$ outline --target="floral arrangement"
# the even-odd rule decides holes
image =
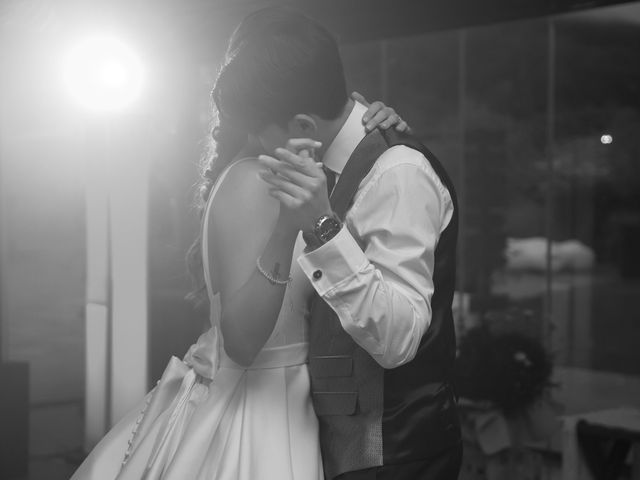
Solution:
[[[552,362],[542,344],[534,338],[517,332],[494,333],[484,326],[479,326],[468,331],[460,341],[455,367],[454,377],[457,391],[460,396],[471,400],[489,402],[503,412],[506,417],[523,413],[537,401],[547,389],[551,387]]]

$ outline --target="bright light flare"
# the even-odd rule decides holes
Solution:
[[[69,52],[64,61],[63,68],[64,81],[67,89],[72,97],[82,106],[95,111],[111,111],[122,110],[134,102],[140,95],[143,82],[143,70],[140,62],[134,52],[123,43],[115,38],[103,36],[90,38],[79,44]]]

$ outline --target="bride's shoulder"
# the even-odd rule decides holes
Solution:
[[[215,217],[215,212],[228,211],[239,213],[245,210],[249,213],[260,215],[278,208],[278,201],[269,195],[268,185],[258,175],[264,169],[255,157],[247,157],[233,162],[223,173],[220,178],[220,184],[213,200],[212,209]]]
[[[253,157],[244,157],[232,161],[221,173],[220,178],[221,186],[233,179],[237,182],[245,179],[243,174],[249,173],[253,171],[257,172],[260,168],[260,166],[257,158]]]
[[[262,168],[258,162],[257,158],[251,157],[246,157],[233,162],[224,170],[220,176],[218,189],[219,193],[216,197],[221,196],[225,197],[232,196],[241,196],[247,193],[249,189],[252,191],[257,189],[261,193],[269,192],[266,188],[266,183],[260,179],[258,175]]]

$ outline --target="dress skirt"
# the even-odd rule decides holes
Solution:
[[[209,362],[200,362],[191,350],[183,362],[175,357],[171,359],[161,379],[138,408],[121,420],[100,442],[73,476],[71,480],[261,480],[322,480],[323,476],[318,437],[318,425],[309,395],[309,375],[306,364],[307,343],[264,349],[250,368],[242,368],[223,354],[215,367]]]

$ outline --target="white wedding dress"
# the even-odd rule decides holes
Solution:
[[[220,305],[218,295],[211,290],[206,234],[208,211],[219,187],[234,162],[220,177],[210,197],[205,216],[203,251],[207,289],[211,305],[211,328],[191,347],[182,361],[173,356],[157,385],[147,396],[138,408],[123,419],[104,437],[74,474],[71,480],[272,480],[323,480],[323,475],[318,436],[318,425],[310,399],[307,363],[306,299],[313,289],[295,261],[303,242],[298,241],[292,264],[292,281],[287,287],[282,307],[274,331],[250,368],[244,368],[234,363],[225,353],[219,328]]]

